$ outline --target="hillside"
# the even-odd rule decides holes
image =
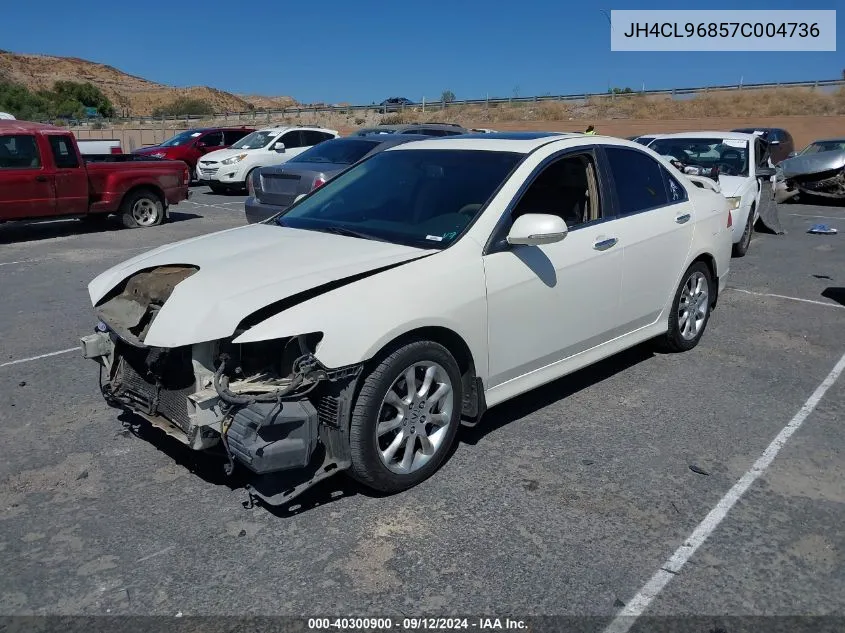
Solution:
[[[62,80],[91,83],[99,87],[112,102],[119,114],[126,116],[138,116],[149,115],[156,107],[168,105],[178,97],[184,97],[201,100],[210,104],[215,111],[247,111],[251,105],[256,108],[281,107],[296,102],[289,97],[240,96],[205,86],[178,88],[157,83],[125,73],[111,66],[76,58],[18,54],[0,51],[0,79],[22,84],[31,90],[41,90],[50,89],[55,81]]]

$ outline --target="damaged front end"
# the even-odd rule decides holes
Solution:
[[[776,169],[776,201],[781,202],[796,197],[803,193],[812,196],[836,199],[845,199],[845,152],[828,151],[811,154],[805,156],[801,155],[783,161]]]
[[[133,412],[194,450],[222,449],[227,475],[240,466],[250,473],[249,491],[272,505],[285,504],[310,486],[350,465],[347,435],[352,396],[362,366],[328,370],[313,355],[322,335],[315,333],[253,343],[235,344],[231,342],[245,330],[241,327],[226,339],[171,348],[162,348],[144,345],[144,336],[177,283],[196,272],[196,266],[163,266],[137,273],[107,295],[95,306],[99,321],[95,332],[81,338],[82,355],[100,364],[100,388],[109,405]]]

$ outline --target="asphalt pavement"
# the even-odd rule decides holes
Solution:
[[[338,476],[306,494],[294,509],[244,508],[245,494],[218,466],[162,435],[122,421],[98,396],[96,367],[76,350],[79,336],[91,332],[94,320],[85,285],[103,269],[162,244],[243,224],[243,196],[215,195],[197,187],[191,200],[172,209],[172,222],[152,229],[88,228],[75,221],[0,226],[0,447],[0,561],[0,615],[354,615],[365,616],[536,615],[599,616],[604,624],[633,602],[642,615],[845,615],[845,435],[845,376],[833,382],[815,402],[812,397],[845,352],[845,206],[790,204],[779,207],[785,235],[755,234],[747,257],[733,260],[728,290],[722,295],[700,346],[687,354],[663,355],[644,345],[494,408],[476,429],[463,429],[452,459],[418,488],[381,498]],[[777,455],[715,524],[707,524],[706,539],[655,595],[643,599],[642,589],[724,500],[791,421],[795,430],[778,448]],[[805,229],[821,221],[840,229],[839,235],[808,235]],[[797,427],[793,421],[809,400],[812,405]]]

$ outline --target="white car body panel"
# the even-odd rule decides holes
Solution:
[[[237,147],[237,142],[231,147],[204,154],[198,161],[198,176],[202,179],[223,185],[239,185],[244,183],[249,172],[256,168],[283,164],[313,146],[305,146],[285,148],[284,152],[277,152],[274,148],[275,144],[281,141],[283,136],[287,133],[294,130],[310,130],[333,134],[337,138],[339,132],[327,128],[311,127],[276,127],[260,129],[256,131],[263,132],[273,131],[273,140],[261,148],[251,149],[244,149]],[[243,155],[243,159],[230,165],[223,165],[222,161]],[[217,170],[213,173],[204,172],[204,167],[209,168],[213,163]]]
[[[728,203],[721,194],[697,186],[656,153],[628,140],[577,134],[526,140],[439,138],[400,145],[385,151],[407,151],[424,148],[513,151],[527,154],[462,238],[445,250],[423,249],[264,224],[244,226],[162,247],[110,269],[91,282],[88,289],[95,304],[131,273],[166,264],[195,264],[201,270],[178,284],[159,312],[144,342],[150,346],[175,347],[232,336],[239,321],[259,308],[332,281],[398,264],[302,301],[252,326],[233,341],[240,344],[322,331],[314,356],[327,368],[346,367],[370,359],[390,341],[419,328],[446,328],[465,341],[490,406],[666,331],[670,307],[681,275],[700,254],[712,257],[721,288],[729,271],[731,242],[726,224]],[[484,245],[524,183],[545,159],[561,151],[595,144],[624,146],[654,157],[685,189],[688,200],[635,214],[575,228],[562,241],[538,247],[520,247],[484,255]],[[607,250],[595,250],[594,243],[614,236],[619,242]]]
[[[189,263],[199,267],[200,271],[178,284],[150,328],[144,344],[159,347],[172,347],[202,342],[230,336],[239,322],[248,315],[272,302],[338,279],[425,255],[428,251],[404,246],[261,224],[254,224],[196,238],[185,243],[159,249],[153,253],[133,259],[132,263],[103,273],[88,285],[92,300],[95,304],[119,281],[136,272],[157,266]]]
[[[700,131],[657,135],[650,144],[656,140],[670,138],[736,139],[744,140],[749,143],[748,149],[749,155],[749,175],[745,177],[720,174],[719,179],[719,185],[722,193],[726,198],[741,197],[740,206],[732,211],[733,218],[732,233],[733,243],[740,243],[753,204],[755,211],[755,221],[759,214],[759,205],[761,188],[757,180],[756,172],[757,158],[755,152],[755,145],[753,141],[758,135],[725,131]]]
[[[120,139],[75,139],[81,155],[96,155],[111,154],[113,149],[116,148],[122,153],[122,145]]]

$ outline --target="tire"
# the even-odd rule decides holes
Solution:
[[[698,344],[706,328],[711,312],[713,293],[713,282],[709,268],[702,262],[694,262],[685,272],[676,291],[668,319],[668,330],[659,341],[659,345],[664,351],[673,352],[681,352],[690,350]],[[690,303],[686,300],[691,294],[696,303],[693,309],[700,317],[692,322],[696,328],[693,333],[687,327],[691,317],[683,318],[682,312],[689,314],[690,310],[683,308]],[[695,292],[698,289],[702,290],[704,294]]]
[[[122,224],[127,228],[151,227],[161,225],[165,215],[165,207],[159,195],[152,191],[144,189],[129,193],[121,203],[120,212]]]
[[[216,194],[223,194],[227,193],[227,188],[220,185],[210,184],[209,186],[211,191]]]
[[[366,375],[353,409],[350,430],[351,476],[360,483],[379,492],[394,493],[409,489],[426,479],[438,469],[450,454],[460,423],[462,397],[460,369],[453,357],[445,347],[431,341],[418,341],[403,346],[391,353]],[[408,393],[405,376],[410,369],[414,370],[417,396],[409,402],[404,402]],[[449,383],[451,388],[429,408],[426,399],[446,389],[442,386]],[[426,382],[427,371],[431,371],[433,379]]]
[[[733,245],[732,250],[732,255],[735,257],[743,257],[746,255],[751,242],[754,224],[754,219],[756,212],[756,207],[754,203],[752,203],[742,236],[739,242]]]
[[[248,191],[248,183],[253,174],[258,167],[254,167],[247,172],[242,188],[243,191]]]

